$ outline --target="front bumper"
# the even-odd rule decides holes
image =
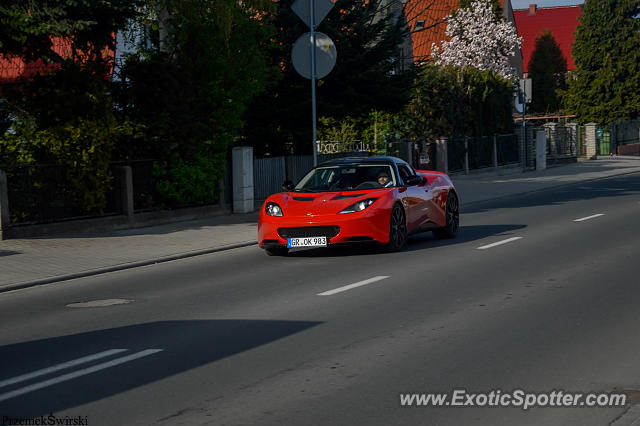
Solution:
[[[290,228],[336,227],[340,229],[334,237],[328,236],[328,245],[338,245],[368,242],[389,243],[389,232],[390,210],[384,209],[368,209],[361,212],[351,213],[341,215],[337,214],[317,216],[293,217],[275,217],[267,215],[263,209],[260,215],[258,226],[258,242],[260,247],[264,248],[268,247],[287,246],[286,236],[292,233],[282,232],[281,228]]]

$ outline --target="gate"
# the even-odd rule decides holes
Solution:
[[[597,137],[597,143],[599,147],[598,155],[611,155],[611,133],[607,131],[603,131],[603,129],[597,129],[596,135]]]

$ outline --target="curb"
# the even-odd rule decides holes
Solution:
[[[228,245],[220,247],[205,249],[173,255],[147,260],[90,270],[76,273],[57,276],[14,284],[10,284],[0,287],[0,294],[11,291],[68,280],[93,276],[118,271],[146,266],[208,254],[223,251],[255,245],[257,245],[257,241],[252,241]]]

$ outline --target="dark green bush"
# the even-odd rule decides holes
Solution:
[[[119,128],[112,112],[113,105],[107,91],[106,82],[92,69],[69,62],[53,74],[38,76],[31,81],[25,82],[14,90],[5,92],[7,108],[16,118],[9,130],[0,137],[0,164],[11,166],[31,164],[50,164],[64,166],[68,185],[72,190],[74,199],[87,214],[101,212],[107,202],[105,196],[110,184],[107,170]]]
[[[194,160],[190,163],[185,162],[178,154],[174,154],[169,161],[154,163],[153,174],[156,181],[156,187],[160,196],[161,207],[176,207],[194,205],[212,204],[218,201],[220,189],[219,181],[225,177],[225,158],[224,154],[195,156]]]
[[[412,97],[405,111],[405,129],[409,136],[415,139],[435,139],[441,137],[480,136],[498,133],[510,133],[513,129],[512,106],[513,82],[505,79],[491,71],[481,71],[471,67],[424,65],[420,71],[420,76],[416,81]]]

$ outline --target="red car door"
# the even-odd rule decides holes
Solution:
[[[430,221],[441,226],[445,226],[445,218],[446,200],[447,192],[449,187],[445,179],[438,175],[426,173],[422,175],[427,178],[427,182],[425,186],[425,198],[426,208],[428,212],[427,218],[423,221]]]
[[[430,198],[430,194],[425,185],[421,184],[408,186],[407,184],[406,191],[401,193],[402,199],[407,215],[407,224],[408,232],[411,232],[423,223],[428,220],[429,214],[429,207],[427,202]],[[405,165],[399,164],[398,167],[400,175],[403,181],[406,181],[409,176],[415,175],[414,171]]]

